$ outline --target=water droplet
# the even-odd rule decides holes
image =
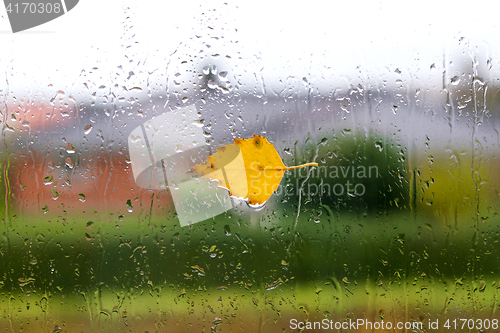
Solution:
[[[47,185],[52,184],[53,180],[53,177],[52,176],[48,176],[44,178],[44,185]]]
[[[126,204],[128,212],[132,212],[133,211],[133,207],[130,199],[128,200],[127,200]]]
[[[216,66],[214,64],[211,68],[211,72],[213,75],[217,75],[218,70]]]
[[[487,284],[486,283],[483,279],[480,283],[479,290],[480,292],[484,292]]]
[[[218,86],[217,81],[216,81],[212,79],[213,80],[209,80],[207,84],[208,88],[213,89],[214,89]]]
[[[19,286],[22,287],[30,283],[35,281],[35,279],[30,277],[31,278],[26,278],[22,277],[24,278],[19,278],[18,281],[20,282]]]
[[[458,85],[460,82],[460,78],[457,76],[455,76],[451,78],[451,84],[454,85]]]
[[[72,162],[71,157],[70,159],[69,157],[65,159],[65,165],[70,168],[72,169],[74,167],[73,160]]]
[[[342,130],[341,133],[343,136],[349,135],[352,134],[351,129],[348,129],[346,128]]]
[[[224,227],[224,231],[226,235],[227,236],[231,236],[231,230],[229,225],[225,225]]]
[[[326,146],[326,145],[328,142],[328,138],[324,137],[325,138],[322,138],[318,145],[321,145]]]
[[[84,134],[87,135],[91,132],[92,128],[93,128],[92,125],[88,124],[90,125],[86,125],[84,128]]]
[[[219,71],[218,77],[220,80],[224,81],[228,80],[227,79],[228,72],[226,71],[221,71],[220,73]]]
[[[73,145],[72,144],[68,144],[67,149],[66,147],[66,151],[68,154],[72,154],[75,153],[75,150]]]
[[[53,200],[57,200],[59,196],[59,193],[54,189],[51,190],[52,194],[52,198]]]

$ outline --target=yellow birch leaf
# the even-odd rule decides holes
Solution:
[[[233,144],[222,146],[217,148],[217,152],[209,157],[205,163],[195,165],[192,170],[196,174],[219,182],[219,186],[229,189],[231,196],[247,199],[250,205],[263,205],[277,189],[286,170],[301,168],[308,166],[317,166],[317,163],[309,163],[297,166],[289,167],[284,165],[281,158],[272,144],[264,136],[254,135],[253,138],[243,139],[235,139]]]

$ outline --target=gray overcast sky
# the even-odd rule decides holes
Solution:
[[[372,69],[413,68],[414,72],[427,71],[433,62],[442,62],[443,53],[451,42],[462,36],[480,43],[487,43],[486,48],[498,65],[500,46],[500,30],[497,23],[497,15],[500,4],[494,1],[463,2],[459,1],[375,1],[339,2],[311,1],[291,4],[287,1],[208,1],[157,1],[139,2],[130,0],[114,1],[82,0],[72,11],[60,18],[25,32],[12,35],[4,7],[0,8],[0,42],[2,46],[0,64],[6,73],[15,74],[11,80],[11,86],[44,85],[48,82],[62,86],[74,83],[85,68],[100,67],[104,81],[112,77],[116,67],[130,59],[143,60],[144,70],[164,69],[169,56],[180,46],[189,52],[189,45],[218,36],[217,43],[238,53],[250,63],[245,75],[251,75],[262,67],[265,80],[272,85],[273,81],[289,75],[303,76],[322,72],[329,66],[333,76],[350,75],[358,65]]]

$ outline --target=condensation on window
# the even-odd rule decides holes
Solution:
[[[329,6],[325,4],[237,4],[233,2],[144,5],[128,1],[118,6],[107,4],[97,13],[81,3],[57,23],[26,33],[0,35],[6,48],[0,56],[1,167],[0,208],[0,326],[7,331],[90,332],[110,331],[197,332],[337,330],[367,331],[427,331],[435,329],[497,331],[499,203],[500,179],[498,175],[500,90],[498,28],[487,20],[489,13],[478,15],[486,26],[479,32],[475,22],[459,25],[440,20],[439,9],[415,9],[422,23],[409,18],[405,5]],[[450,13],[469,17],[469,13],[455,7]],[[5,14],[0,23],[7,27]]]

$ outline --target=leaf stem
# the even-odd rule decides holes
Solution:
[[[308,163],[296,166],[286,167],[286,170],[296,169],[305,167],[310,166],[318,166],[318,163],[312,162],[313,163]]]

